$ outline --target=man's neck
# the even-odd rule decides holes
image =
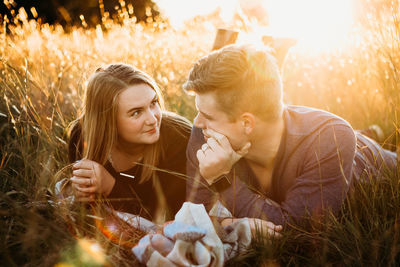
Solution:
[[[264,168],[273,168],[274,161],[278,152],[284,130],[284,121],[282,117],[278,121],[274,122],[260,122],[258,126],[254,129],[254,133],[252,136],[251,147],[249,153],[245,157],[247,160]]]

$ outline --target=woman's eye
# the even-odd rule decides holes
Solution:
[[[130,115],[133,117],[139,116],[141,112],[142,111],[135,111]]]
[[[158,101],[157,100],[153,100],[151,104],[153,106],[157,105],[158,103]]]

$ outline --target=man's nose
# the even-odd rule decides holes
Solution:
[[[195,127],[203,129],[205,128],[205,123],[200,114],[199,112],[195,118],[194,117],[194,122],[193,122]]]

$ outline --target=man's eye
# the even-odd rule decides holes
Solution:
[[[211,121],[212,119],[212,118],[208,116],[204,116],[205,119]]]

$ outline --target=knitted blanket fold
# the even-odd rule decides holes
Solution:
[[[140,262],[149,266],[209,266],[214,267],[223,266],[224,262],[230,259],[247,248],[250,244],[251,240],[251,235],[250,226],[247,218],[244,218],[224,228],[211,220],[210,216],[216,216],[227,217],[231,214],[219,203],[208,214],[202,204],[194,204],[186,201],[176,215],[174,221],[165,224],[158,233],[151,231],[139,241],[139,242],[132,250],[135,255]]]
[[[206,266],[217,267],[222,266],[228,260],[234,257],[246,249],[251,244],[251,232],[248,218],[244,218],[236,221],[227,227],[222,227],[218,220],[225,218],[231,218],[232,214],[218,201],[207,215],[204,205],[185,202],[175,216],[175,220],[162,225],[158,225],[146,219],[139,216],[106,208],[110,216],[105,218],[115,222],[111,215],[115,215],[121,220],[128,224],[132,229],[136,229],[146,234],[131,250],[140,262],[149,266]],[[56,184],[55,188],[55,192],[60,200],[54,205],[63,204],[71,205],[75,200],[74,195],[67,191],[71,189],[68,185],[68,179],[63,179]],[[121,234],[124,230],[117,227],[114,232]]]

